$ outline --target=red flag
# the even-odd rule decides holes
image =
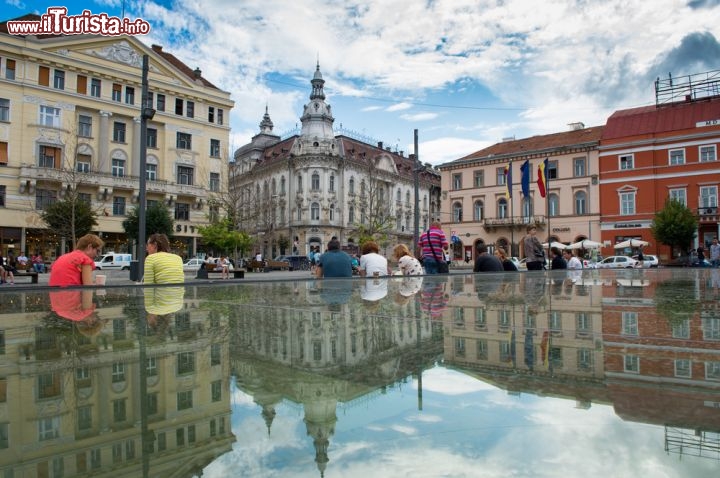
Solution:
[[[542,198],[546,198],[547,188],[547,181],[546,172],[548,165],[548,158],[547,158],[538,165],[538,175],[537,182],[540,194]]]

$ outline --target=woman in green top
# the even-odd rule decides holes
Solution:
[[[184,283],[183,261],[181,257],[169,252],[170,247],[168,237],[164,234],[152,234],[149,238],[146,245],[147,257],[145,261],[145,266],[144,283],[149,284],[159,284]]]

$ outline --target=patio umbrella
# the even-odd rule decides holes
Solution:
[[[636,239],[631,239],[615,244],[614,247],[616,249],[631,248],[633,247],[648,246],[649,244],[648,242]]]
[[[603,244],[587,239],[571,244],[566,247],[569,249],[597,249],[603,246],[601,245]]]
[[[567,248],[568,246],[565,244],[556,241],[552,241],[548,246],[548,243],[544,243],[542,244],[543,248],[551,248],[556,247],[562,250]]]

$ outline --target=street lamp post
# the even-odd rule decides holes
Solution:
[[[149,56],[144,54],[142,64],[142,85],[141,108],[140,147],[139,170],[138,217],[138,237],[137,254],[138,268],[137,270],[138,276],[132,279],[137,281],[141,280],[144,275],[144,267],[146,232],[146,191],[147,135],[147,122],[154,117],[155,111],[148,102],[148,88]]]
[[[414,213],[413,236],[413,250],[416,250],[419,239],[419,226],[420,222],[419,213],[419,177],[422,167],[419,160],[418,145],[418,130],[414,128],[414,157],[415,163],[413,167],[414,185]]]

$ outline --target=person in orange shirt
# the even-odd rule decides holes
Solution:
[[[74,250],[59,257],[52,265],[49,281],[49,286],[62,286],[93,285],[94,281],[92,272],[95,268],[94,259],[105,243],[97,235],[91,234],[87,234],[79,239]]]

